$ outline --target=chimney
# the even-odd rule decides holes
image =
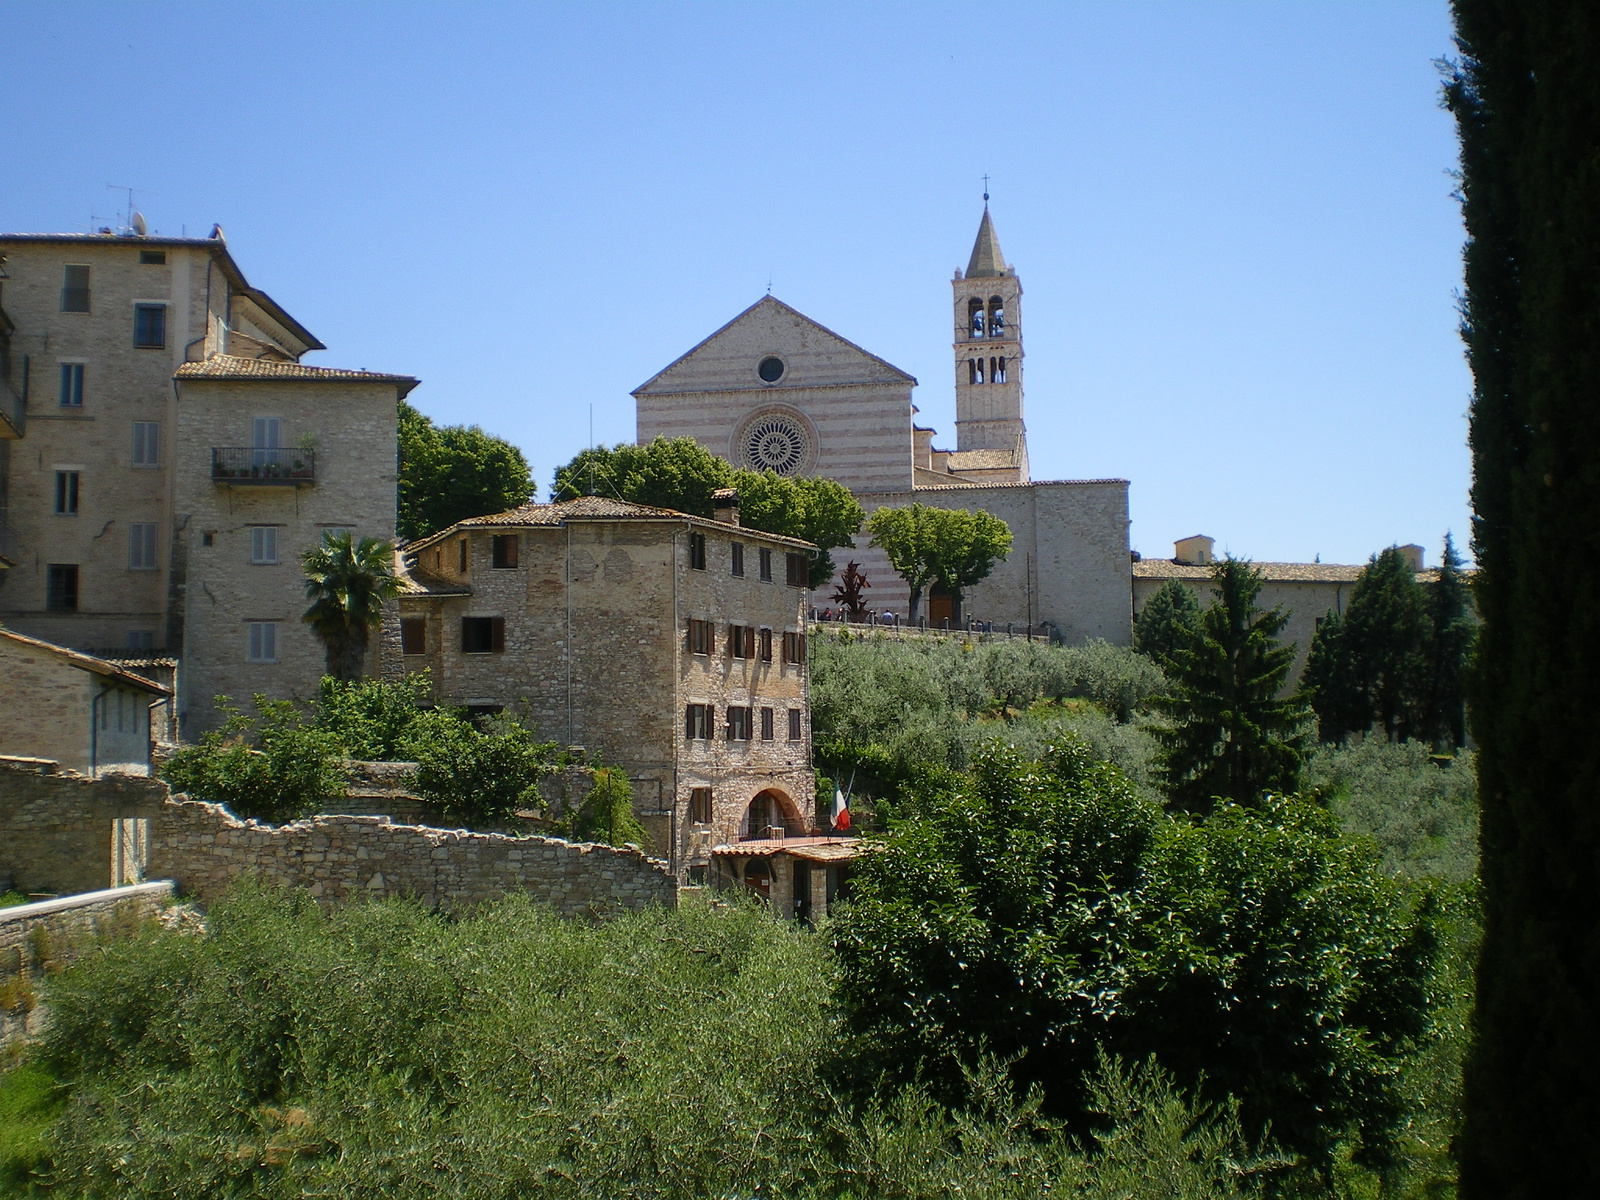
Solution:
[[[1415,573],[1424,570],[1424,547],[1414,544],[1399,545],[1396,548],[1401,556]]]
[[[1214,539],[1204,535],[1195,535],[1175,542],[1173,561],[1178,564],[1207,566],[1214,562]]]
[[[736,488],[724,488],[714,491],[712,495],[713,509],[713,519],[718,522],[736,526],[740,525],[738,493]]]

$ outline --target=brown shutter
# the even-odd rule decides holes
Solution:
[[[696,706],[691,704],[686,706],[685,713],[685,737],[690,740],[694,739],[696,734]]]
[[[503,652],[505,648],[504,617],[491,617],[492,651],[498,653]]]
[[[801,631],[796,634],[797,650],[797,660],[799,664],[805,665],[807,657],[807,636],[805,632]]]

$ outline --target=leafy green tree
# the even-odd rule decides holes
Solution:
[[[1255,604],[1262,585],[1260,573],[1248,562],[1230,557],[1217,561],[1212,571],[1214,601],[1201,615],[1199,633],[1173,654],[1166,667],[1171,689],[1155,703],[1173,720],[1171,728],[1160,731],[1169,803],[1174,809],[1207,814],[1218,797],[1252,805],[1265,793],[1293,791],[1302,761],[1309,715],[1302,700],[1280,695],[1293,664],[1294,646],[1278,640],[1288,618],[1280,606],[1265,612]]]
[[[1478,753],[1484,922],[1473,1047],[1466,1071],[1464,1125],[1456,1143],[1463,1200],[1584,1195],[1594,1191],[1595,1130],[1600,1119],[1600,970],[1596,970],[1600,880],[1600,744],[1593,718],[1600,705],[1600,559],[1590,547],[1600,520],[1596,449],[1600,444],[1600,289],[1600,73],[1600,25],[1588,0],[1453,0],[1459,58],[1446,84],[1446,99],[1459,127],[1466,248],[1462,330],[1475,383],[1471,412],[1474,592],[1483,626],[1468,700]]]
[[[419,713],[400,748],[408,760],[418,762],[418,786],[423,798],[446,818],[474,827],[506,821],[522,810],[536,810],[544,807],[538,783],[559,768],[560,756],[554,743],[540,743],[529,729],[504,715],[484,721],[482,729],[455,710],[432,710]]]
[[[365,761],[395,761],[403,758],[421,712],[430,703],[431,677],[426,669],[395,680],[371,678],[343,681],[324,675],[320,681],[314,705],[317,727],[336,736],[348,757]]]
[[[234,815],[277,824],[319,811],[325,802],[345,795],[344,752],[336,736],[306,723],[290,701],[274,701],[258,694],[253,698],[257,716],[252,719],[233,706],[229,697],[217,696],[216,705],[226,718],[221,728],[204,734],[199,743],[177,751],[161,770],[161,775],[175,791],[226,806]]]
[[[1429,590],[1431,631],[1426,696],[1422,720],[1427,736],[1438,745],[1453,748],[1465,745],[1466,721],[1466,679],[1477,636],[1468,587],[1460,572],[1461,562],[1450,535],[1446,534],[1439,577]]]
[[[907,506],[879,508],[867,520],[866,527],[874,547],[884,550],[894,568],[911,590],[909,618],[916,621],[924,591],[938,585],[951,595],[956,615],[960,614],[964,591],[988,576],[996,563],[1009,553],[1013,539],[1007,523],[983,511],[944,509],[913,503]]]
[[[634,813],[631,786],[624,770],[616,767],[597,767],[593,773],[591,786],[584,799],[571,816],[570,828],[574,839],[620,846],[630,843],[642,847],[648,847],[648,836]]]
[[[301,618],[324,644],[327,673],[343,681],[360,677],[371,635],[381,619],[383,605],[398,593],[399,583],[393,573],[393,543],[366,537],[354,543],[349,532],[325,533],[322,546],[304,553],[301,560],[307,598],[312,602]]]
[[[1426,899],[1381,873],[1371,844],[1341,839],[1327,810],[1300,800],[1270,799],[1258,810],[1229,805],[1201,823],[1173,820],[1140,798],[1116,770],[1069,742],[1053,749],[1046,764],[1029,764],[1004,747],[990,749],[971,772],[923,788],[917,809],[892,819],[880,852],[859,859],[851,904],[832,927],[851,1042],[846,1056],[863,1080],[924,1078],[948,1101],[963,1099],[963,1066],[986,1052],[1008,1062],[1019,1085],[1039,1084],[1055,1114],[1083,1119],[1082,1077],[1099,1051],[1155,1060],[1214,1097],[1237,1096],[1245,1126],[1324,1168],[1353,1128],[1359,1157],[1382,1166],[1404,1121],[1395,1080],[1405,1055],[1425,1033],[1436,944]]]
[[[739,494],[741,524],[752,529],[812,542],[822,550],[809,564],[809,586],[814,589],[825,584],[835,571],[830,551],[850,545],[865,516],[847,489],[832,480],[737,470],[692,439],[659,437],[644,445],[602,446],[585,450],[557,470],[551,494],[555,501],[593,493],[706,518],[713,517],[713,493],[732,486]]]
[[[505,511],[526,504],[535,490],[527,463],[520,449],[502,439],[485,433],[479,426],[438,426],[402,400],[399,417],[399,468],[397,498],[397,531],[402,538],[415,541],[466,518]]]
[[[1161,663],[1198,631],[1201,607],[1192,590],[1178,580],[1172,579],[1165,582],[1145,603],[1134,626],[1133,635],[1134,648]]]

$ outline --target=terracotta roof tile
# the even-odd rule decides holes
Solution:
[[[735,531],[754,540],[764,540],[804,549],[814,549],[811,543],[740,526],[734,526],[668,509],[597,496],[583,496],[572,500],[550,503],[532,503],[504,512],[465,519],[407,547],[412,551],[464,528],[496,528],[555,527],[572,520],[667,520],[688,522],[696,526],[724,532]]]
[[[181,380],[189,379],[265,380],[291,382],[326,382],[391,383],[400,385],[402,397],[418,384],[419,380],[409,376],[361,370],[330,368],[260,358],[256,359],[224,355],[214,355],[197,362],[187,362],[179,366],[173,377]]]
[[[1308,563],[1258,562],[1252,564],[1267,582],[1352,583],[1363,568],[1359,565]],[[1174,579],[1196,581],[1210,581],[1211,566],[1180,563],[1167,559],[1144,559],[1131,564],[1134,579]],[[1418,571],[1416,577],[1419,583],[1429,583],[1437,580],[1439,572],[1435,567]]]
[[[156,695],[168,696],[172,694],[170,690],[111,662],[46,641],[26,636],[7,629],[0,629],[0,637],[47,653],[77,668],[109,678]]]

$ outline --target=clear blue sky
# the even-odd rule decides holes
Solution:
[[[7,114],[0,229],[65,232],[112,220],[125,201],[106,184],[132,185],[153,229],[201,234],[220,221],[241,267],[331,347],[307,361],[412,373],[424,380],[412,401],[440,421],[478,423],[522,446],[541,484],[588,440],[591,404],[597,441],[632,440],[632,388],[767,291],[919,377],[921,418],[954,443],[948,279],[970,250],[988,172],[1000,242],[1024,280],[1028,423],[1035,478],[1128,477],[1135,548],[1170,556],[1172,539],[1200,531],[1257,560],[1359,561],[1390,542],[1467,540],[1466,372],[1455,327],[1461,229],[1449,175],[1456,149],[1432,61],[1452,49],[1445,2],[1300,3],[316,5],[6,3],[0,109]]]

